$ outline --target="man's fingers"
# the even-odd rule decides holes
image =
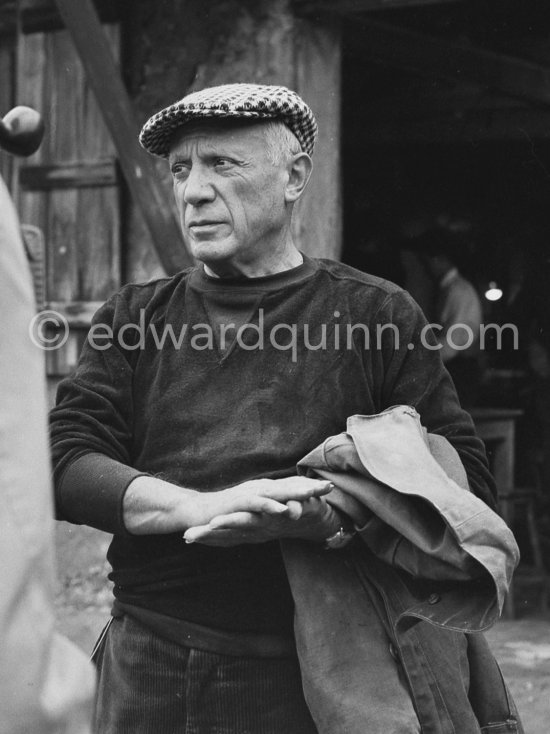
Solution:
[[[324,496],[328,494],[334,489],[334,485],[330,482],[322,482],[315,488],[312,496],[317,497]]]
[[[317,497],[326,495],[334,488],[330,481],[314,479],[303,477],[290,477],[278,480],[274,480],[264,487],[259,490],[262,495],[270,497],[277,500],[287,502],[291,500],[304,501],[312,497]]]
[[[210,525],[204,525],[200,526],[197,526],[187,529],[183,536],[184,540],[188,543],[192,543],[200,540],[203,536],[208,535],[211,531]]]
[[[298,520],[302,515],[303,511],[303,507],[302,503],[292,500],[291,500],[286,503],[288,510],[288,515],[287,515],[290,520]]]
[[[298,503],[303,503],[315,498],[326,496],[334,486],[328,481],[296,476],[277,480],[253,480],[229,489],[219,494],[216,499],[213,515],[227,515],[237,512],[248,512],[283,516],[288,515],[289,502]],[[294,503],[293,506],[293,516],[301,517]]]
[[[218,516],[212,519],[209,525],[210,528],[215,529],[225,528],[226,529],[236,529],[243,528],[258,527],[261,521],[258,516],[250,512],[234,512],[234,513]]]
[[[245,507],[240,508],[236,507],[235,511],[242,509],[252,512],[263,513],[275,515],[285,514],[287,511],[287,504],[281,500],[277,500],[272,498],[259,495],[251,495],[246,498]]]
[[[239,532],[238,530],[227,528],[214,528],[209,525],[198,526],[188,529],[185,533],[183,537],[187,543],[200,543],[204,545],[223,547],[230,547],[246,543],[251,542],[250,536],[245,532]]]

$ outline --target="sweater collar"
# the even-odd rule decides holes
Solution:
[[[311,277],[317,270],[317,265],[313,259],[303,255],[304,262],[295,267],[272,275],[250,278],[243,277],[227,278],[216,278],[205,273],[203,265],[200,264],[192,271],[189,282],[192,287],[200,291],[226,291],[230,290],[269,291],[279,290],[287,286],[301,282]]]

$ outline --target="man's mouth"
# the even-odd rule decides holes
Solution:
[[[215,220],[192,220],[188,225],[189,229],[205,227],[209,227],[216,226],[223,224],[223,222]]]

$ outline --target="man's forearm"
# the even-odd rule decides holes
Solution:
[[[109,533],[118,534],[126,533],[123,516],[123,501],[127,488],[134,479],[143,475],[140,471],[97,452],[90,452],[80,456],[69,463],[63,473],[57,478],[55,488],[56,510],[58,519],[78,524],[84,524]]]
[[[180,487],[142,472],[99,453],[88,453],[74,460],[68,467],[59,481],[56,490],[59,517],[68,521],[92,526],[110,533],[155,534],[183,531],[194,524],[195,519],[202,517],[197,511],[197,500],[198,492]]]
[[[215,492],[202,492],[180,487],[152,476],[138,476],[129,484],[123,500],[123,519],[126,530],[133,534],[159,534],[179,532],[183,533],[189,529],[207,525],[216,517],[248,515],[252,517],[264,517],[270,525],[276,526],[277,521],[285,523],[294,523],[293,512],[298,507],[305,507],[309,500],[314,501],[331,490],[330,482],[298,476],[275,480],[263,479],[251,480]],[[312,532],[313,524],[310,519],[308,531]],[[302,516],[301,508],[296,514]]]
[[[212,492],[202,492],[179,486],[142,472],[98,453],[88,453],[74,460],[58,480],[56,491],[59,518],[79,524],[86,524],[112,534],[163,534],[179,532],[183,533],[189,528],[209,523],[216,516],[240,511],[278,515],[288,514],[288,501],[303,502],[312,497],[327,494],[329,482],[296,476],[278,480],[258,479],[245,482],[226,489]]]

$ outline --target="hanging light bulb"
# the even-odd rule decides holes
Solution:
[[[486,299],[493,302],[497,301],[501,299],[503,295],[502,289],[498,287],[497,283],[494,281],[490,281],[487,289],[484,294]]]

